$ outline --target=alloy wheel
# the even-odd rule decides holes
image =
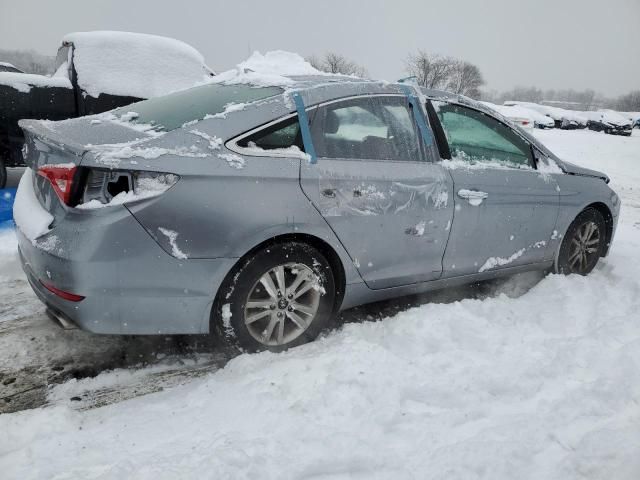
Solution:
[[[287,263],[270,269],[262,275],[250,290],[244,309],[244,323],[252,337],[263,345],[270,346],[280,346],[295,340],[307,330],[313,321],[318,311],[322,289],[319,277],[306,265],[298,263]]]
[[[600,229],[597,224],[592,221],[587,221],[580,226],[575,232],[575,234],[571,241],[569,252],[568,263],[571,272],[582,274],[587,273],[594,262],[597,262],[600,252],[601,234]]]

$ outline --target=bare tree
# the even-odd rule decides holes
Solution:
[[[365,68],[353,61],[340,54],[333,52],[327,52],[319,58],[315,56],[311,56],[307,60],[313,67],[321,71],[335,74],[352,75],[360,77],[367,77],[368,73]]]
[[[480,88],[485,82],[479,68],[477,66],[466,61],[456,61],[453,65],[450,72],[447,88],[451,92],[468,96],[476,99],[480,97]]]
[[[455,64],[456,60],[452,58],[435,54],[431,54],[421,50],[416,54],[411,54],[406,61],[406,69],[408,73],[416,78],[418,84],[427,88],[436,89],[441,89],[446,88]]]
[[[420,50],[415,54],[410,55],[406,62],[406,71],[416,78],[418,84],[427,88],[436,89],[446,89],[455,93],[466,95],[478,99],[480,95],[480,87],[485,83],[479,68],[470,62],[459,60],[452,57],[433,54]]]

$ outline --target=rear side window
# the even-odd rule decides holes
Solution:
[[[120,108],[113,111],[115,115],[120,117],[124,115],[134,123],[154,125],[157,129],[168,131],[176,129],[186,123],[203,119],[207,115],[214,115],[223,113],[228,105],[235,104],[250,103],[281,94],[284,90],[279,87],[257,87],[243,84],[233,85],[209,84],[172,93],[168,95],[153,98]],[[127,115],[132,111],[137,115]]]
[[[492,117],[481,112],[465,107],[449,104],[440,104],[437,113],[446,134],[452,158],[472,163],[494,161],[520,168],[532,166],[530,145],[510,128]]]
[[[255,146],[264,150],[285,149],[296,145],[302,152],[304,148],[301,136],[300,127],[297,116],[258,131],[238,141],[237,144],[242,147],[250,147]]]
[[[411,161],[422,161],[423,157],[412,113],[405,97],[363,97],[355,99],[332,103],[319,108],[312,125],[312,135],[315,149],[319,157],[370,160]]]

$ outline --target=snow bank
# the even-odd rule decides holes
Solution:
[[[33,186],[33,171],[27,167],[20,180],[16,195],[13,209],[14,221],[22,233],[33,243],[36,239],[49,231],[49,226],[53,220],[53,216],[42,207],[36,196]]]
[[[0,85],[3,85],[11,87],[23,93],[29,93],[32,87],[55,87],[72,89],[72,84],[68,79],[63,77],[54,77],[32,74],[9,72],[0,72]]]
[[[0,228],[0,261],[4,262],[6,260],[6,256],[13,255],[17,250],[17,240],[13,228],[3,227],[5,228]]]
[[[451,304],[428,304],[380,321],[351,324],[315,343],[280,354],[267,353],[237,357],[222,370],[187,385],[91,411],[77,412],[63,406],[0,416],[0,468],[8,478],[87,478],[98,473],[105,478],[165,479],[206,477],[215,472],[215,478],[351,478],[374,479],[442,478],[452,479],[589,478],[635,479],[640,469],[638,453],[640,382],[640,335],[633,312],[640,308],[639,281],[633,274],[640,267],[629,225],[610,263],[589,278],[550,276],[518,299],[502,295],[484,300],[465,300]]]
[[[290,76],[315,75],[331,75],[314,68],[298,54],[284,51],[278,50],[262,54],[256,51],[246,60],[238,64],[236,68],[219,74],[211,81],[215,83],[236,84],[250,84],[258,86],[284,86],[294,83]]]
[[[136,33],[107,31],[73,33],[65,36],[62,42],[72,42],[75,48],[74,55],[74,63],[78,77],[78,83],[90,96],[97,97],[102,93],[143,98],[148,98],[167,94],[173,91],[189,88],[210,78],[209,71],[201,54],[186,43],[173,39],[159,36]]]
[[[640,170],[638,166],[640,136],[616,137],[586,131],[572,132],[553,130],[534,132],[554,152],[585,167],[606,170],[623,201],[621,219],[611,253],[589,277],[549,275],[541,280],[537,275],[513,277],[485,299],[466,298],[447,304],[437,301],[451,295],[452,290],[428,296],[429,303],[377,321],[367,321],[367,310],[344,314],[363,323],[350,323],[316,342],[279,354],[241,355],[216,372],[182,386],[97,409],[77,412],[69,398],[81,391],[67,384],[54,395],[54,406],[0,416],[0,468],[3,478],[128,478],[161,480],[170,478],[421,479],[600,479],[633,480],[640,478],[640,329],[637,322],[640,309]],[[114,371],[89,382],[116,388],[121,380]],[[368,309],[375,319],[385,316],[379,304]],[[26,336],[24,342],[10,347],[23,350],[32,342]],[[405,299],[394,303],[389,311],[405,308]]]

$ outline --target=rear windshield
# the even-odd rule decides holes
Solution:
[[[209,84],[150,99],[116,109],[113,113],[119,117],[127,115],[129,121],[142,124],[150,124],[161,130],[169,131],[177,128],[186,123],[203,119],[207,115],[213,115],[224,112],[227,105],[253,102],[281,94],[284,90],[278,87],[257,87],[243,84],[233,85]],[[136,112],[136,116],[126,114],[130,112]]]

